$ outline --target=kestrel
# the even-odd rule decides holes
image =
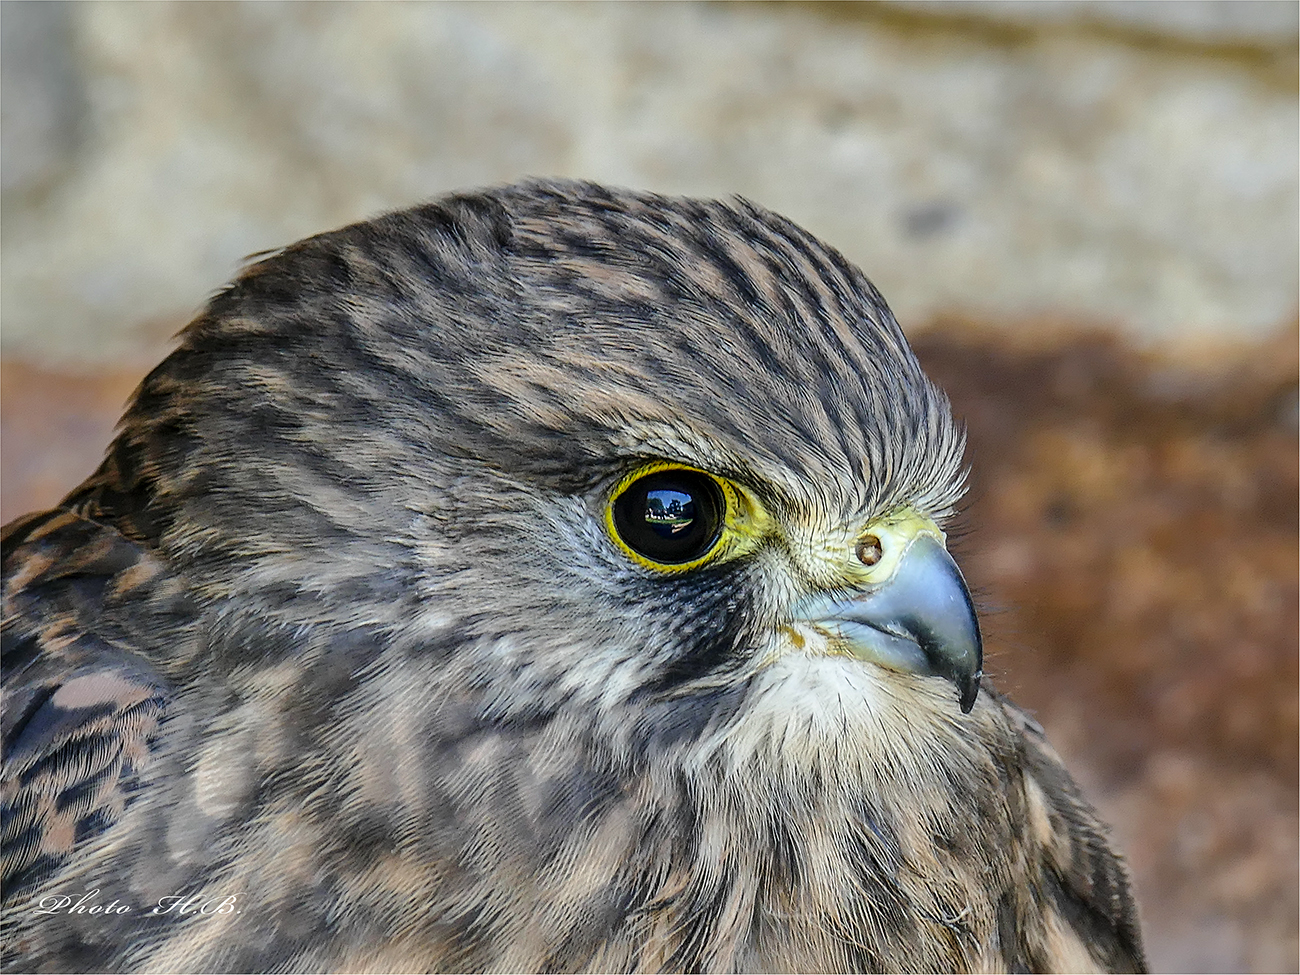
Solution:
[[[857,268],[794,224],[749,202],[676,199],[573,182],[536,181],[443,199],[302,241],[249,265],[181,334],[178,348],[141,383],[100,468],[55,509],[15,520],[4,529],[3,950],[8,969],[136,971],[1142,971],[1145,963],[1127,868],[1036,723],[983,681],[981,636],[968,589],[945,545],[944,526],[962,496],[964,438],[942,393],[924,376],[884,300]]]

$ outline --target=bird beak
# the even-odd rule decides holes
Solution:
[[[826,634],[837,648],[853,657],[906,673],[942,676],[956,685],[962,713],[970,713],[978,693],[982,672],[982,642],[978,623],[968,588],[959,569],[937,536],[921,531],[905,541],[905,547],[890,578],[867,590],[847,597],[819,593],[801,600],[794,608],[794,619]]]

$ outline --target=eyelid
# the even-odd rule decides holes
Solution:
[[[706,476],[723,484],[729,483],[726,479],[702,468],[680,462],[659,460],[644,463],[634,468],[617,480],[609,496],[609,500],[616,498],[629,486],[636,481],[651,474],[667,470],[678,470],[695,472]]]

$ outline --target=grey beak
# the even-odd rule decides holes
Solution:
[[[855,656],[899,671],[945,677],[957,687],[961,710],[967,714],[975,703],[982,675],[982,639],[970,594],[958,567],[937,538],[923,532],[913,538],[891,578],[876,588],[844,599],[821,594],[799,602],[794,618],[810,623],[839,640]]]

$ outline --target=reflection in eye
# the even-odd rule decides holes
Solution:
[[[660,488],[647,491],[645,517],[646,523],[662,537],[671,538],[689,530],[696,517],[694,499],[690,494],[667,488]]]
[[[716,480],[706,473],[687,469],[668,468],[651,472],[632,481],[614,498],[611,514],[612,526],[617,536],[632,552],[661,565],[681,565],[703,557],[712,549],[720,537],[726,512],[726,502]]]

